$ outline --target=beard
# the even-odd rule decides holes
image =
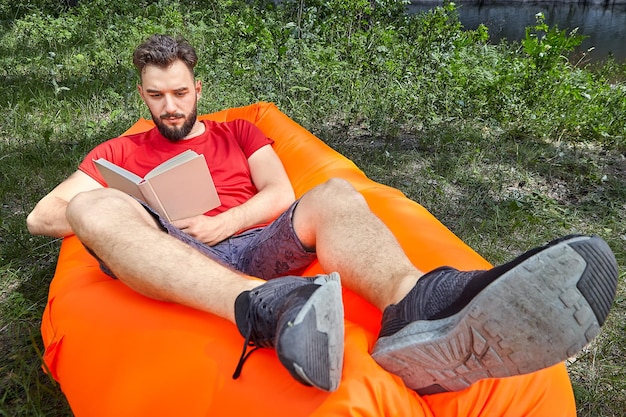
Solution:
[[[191,131],[197,119],[197,105],[195,105],[192,111],[186,115],[181,113],[166,113],[156,117],[153,113],[152,116],[153,120],[159,132],[167,139],[172,142],[177,142],[184,139]],[[169,127],[161,120],[169,117],[184,117],[184,122],[182,126],[178,127]]]

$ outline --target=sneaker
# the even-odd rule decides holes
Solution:
[[[260,347],[274,347],[280,361],[295,379],[308,386],[313,386],[326,391],[333,391],[337,389],[341,378],[343,360],[344,342],[343,308],[339,275],[335,273],[310,278],[292,277],[283,277],[269,281],[251,291],[247,291],[239,295],[235,303],[235,316],[238,329],[245,338],[244,349],[238,366],[232,378],[237,378],[245,361],[250,353]],[[254,346],[253,350],[246,354],[247,346]]]
[[[607,316],[615,296],[618,276],[616,260],[608,245],[599,237],[569,236],[529,252],[509,263],[488,271],[461,272],[451,268],[440,268],[422,277],[403,300],[386,308],[383,315],[381,332],[371,355],[383,368],[401,377],[407,386],[422,394],[461,390],[484,378],[499,378],[529,373],[554,365],[576,354],[597,335]]]

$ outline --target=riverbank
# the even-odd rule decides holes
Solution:
[[[572,58],[575,63],[580,60],[584,63],[596,63],[612,58],[619,62],[626,62],[626,0],[622,4],[610,5],[604,2],[574,2],[530,1],[510,2],[502,1],[486,2],[462,1],[456,3],[460,21],[466,29],[475,30],[482,24],[488,28],[491,42],[496,43],[501,41],[518,42],[525,38],[525,28],[534,24],[536,13],[543,13],[547,24],[569,32],[575,30],[587,38],[574,51]],[[440,2],[425,2],[413,3],[406,8],[411,13],[418,13],[428,10]]]

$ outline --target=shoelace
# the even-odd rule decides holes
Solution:
[[[260,348],[273,346],[273,342],[265,337],[262,337],[263,334],[274,333],[268,328],[270,324],[266,317],[262,317],[255,309],[249,308],[247,315],[247,324],[248,326],[241,356],[232,378],[237,379],[240,375],[245,362],[251,354]],[[273,311],[265,303],[261,307],[266,314],[273,314]],[[255,336],[252,323],[255,323],[263,328],[257,330]],[[253,349],[248,352],[248,347],[252,347]]]
[[[237,379],[240,375],[242,371],[245,362],[251,354],[260,348],[261,346],[257,345],[252,341],[250,341],[251,334],[252,332],[251,325],[249,325],[249,330],[245,339],[243,349],[238,364],[232,377],[233,379]],[[254,347],[248,352],[247,353],[248,347]]]

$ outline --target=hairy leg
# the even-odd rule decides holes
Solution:
[[[596,336],[613,303],[618,276],[617,263],[611,250],[601,238],[590,236],[568,236],[527,252],[510,262],[487,271],[461,271],[451,268],[440,268],[423,275],[412,266],[387,228],[369,210],[362,197],[348,184],[342,181],[329,181],[303,197],[294,214],[294,227],[303,244],[316,249],[323,269],[338,271],[344,284],[383,310],[382,328],[371,355],[384,369],[401,377],[407,386],[423,394],[461,390],[484,378],[499,378],[533,372],[553,365],[575,354]]]
[[[303,244],[308,248],[316,250],[320,263],[325,270],[339,272],[343,285],[359,294],[382,310],[389,305],[399,302],[414,286],[423,273],[414,267],[389,229],[372,213],[363,197],[348,182],[338,179],[332,179],[304,194],[295,211],[293,223],[297,235]]]
[[[257,287],[262,283],[234,271],[205,256],[194,249],[161,231],[153,218],[137,201],[125,194],[114,189],[106,188],[79,194],[68,205],[67,218],[79,239],[99,256],[120,280],[134,290],[151,298],[178,303],[212,313],[234,322],[234,301],[241,292]]]

